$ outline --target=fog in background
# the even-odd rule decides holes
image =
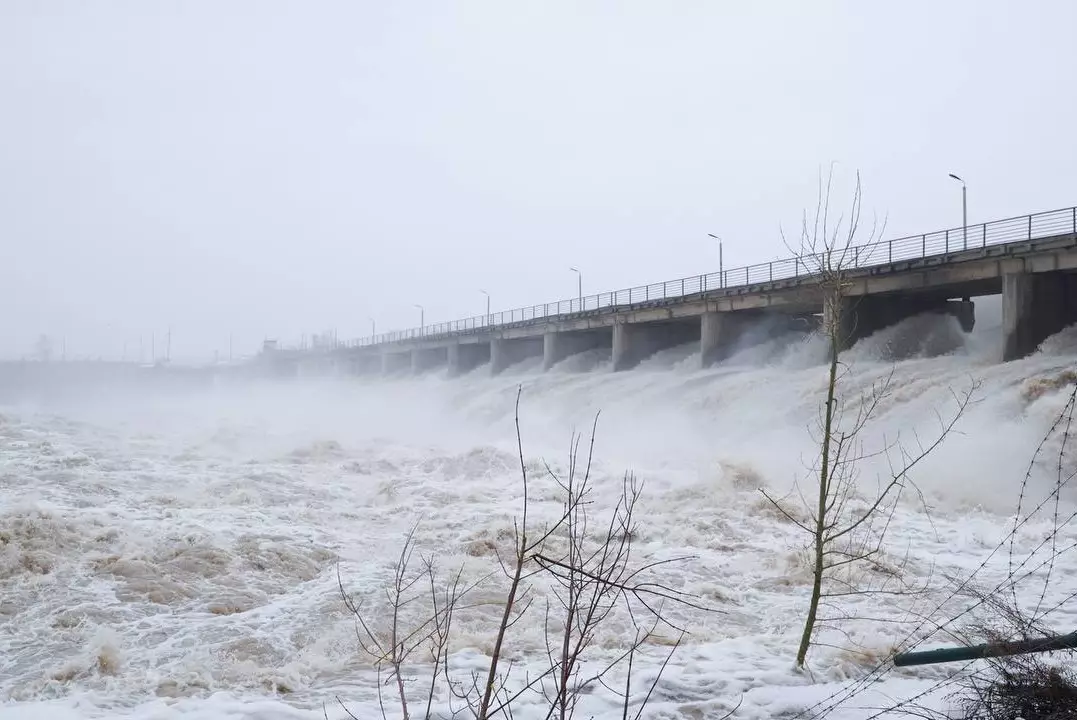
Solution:
[[[488,290],[495,310],[575,296],[577,266],[590,293],[718,269],[712,232],[724,237],[726,268],[785,255],[778,226],[796,227],[802,207],[813,200],[818,169],[835,160],[845,190],[856,168],[865,176],[866,206],[888,217],[888,237],[960,225],[960,187],[946,175],[954,171],[968,180],[970,222],[1077,204],[1073,34],[1077,5],[1070,2],[829,3],[327,2],[54,2],[5,0],[0,10],[0,358],[29,356],[40,333],[66,341],[68,355],[118,358],[155,334],[159,346],[171,326],[173,358],[198,360],[226,350],[232,334],[236,353],[254,351],[265,336],[295,343],[301,335],[333,328],[341,339],[369,334],[371,316],[382,330],[416,325],[421,303],[428,323],[483,313]]]

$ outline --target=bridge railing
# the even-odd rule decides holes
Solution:
[[[526,323],[546,318],[554,319],[615,308],[718,292],[737,293],[753,286],[776,281],[811,277],[820,266],[821,256],[794,257],[640,286],[535,305],[361,338],[348,343],[352,348],[424,338],[434,338]],[[1077,206],[1010,218],[850,247],[842,259],[846,269],[859,269],[930,257],[945,257],[957,252],[1069,234],[1077,235]]]

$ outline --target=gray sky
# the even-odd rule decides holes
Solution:
[[[66,337],[69,353],[113,356],[173,327],[175,356],[208,357],[234,334],[237,350],[252,351],[265,335],[295,342],[301,334],[334,327],[341,338],[367,334],[373,315],[380,331],[417,324],[416,302],[425,305],[427,322],[482,314],[488,289],[497,310],[573,296],[579,266],[587,294],[718,269],[712,231],[725,237],[726,268],[784,255],[778,224],[793,225],[814,196],[818,168],[835,160],[844,178],[861,169],[868,207],[888,216],[888,237],[960,225],[960,187],[946,176],[955,171],[969,180],[970,222],[1077,204],[1075,101],[1077,3],[1069,2],[766,2],[203,2],[2,0],[0,15],[0,357],[27,354],[40,333]]]

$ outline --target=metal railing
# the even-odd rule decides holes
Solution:
[[[347,343],[350,348],[421,339],[433,339],[550,319],[561,319],[570,316],[680,299],[686,301],[702,294],[737,294],[752,286],[778,281],[799,280],[810,281],[814,274],[813,268],[820,268],[823,257],[807,255],[795,257],[619,290],[535,305],[361,338]],[[843,268],[860,269],[885,265],[896,262],[946,256],[957,252],[1077,233],[1077,206],[1055,210],[850,247],[843,254]]]

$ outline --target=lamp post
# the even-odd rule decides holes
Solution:
[[[723,243],[722,238],[712,233],[708,233],[709,237],[716,239],[718,242],[719,268],[720,282],[721,288],[725,287],[724,265],[723,252]]]
[[[964,180],[958,176],[950,172],[949,177],[956,180],[962,184],[962,206],[963,228],[963,249],[968,250],[968,242],[967,231],[968,227],[967,220],[967,186]]]
[[[486,325],[489,326],[490,324],[490,306],[491,300],[490,295],[487,291],[480,289],[480,293],[484,294],[486,297]]]
[[[415,304],[414,307],[420,309],[420,322],[419,335],[422,336],[424,335],[425,320],[425,311],[423,306],[419,304]]]
[[[583,312],[582,287],[582,275],[581,271],[574,267],[570,267],[569,269],[577,274],[578,278],[578,297],[579,311]]]

